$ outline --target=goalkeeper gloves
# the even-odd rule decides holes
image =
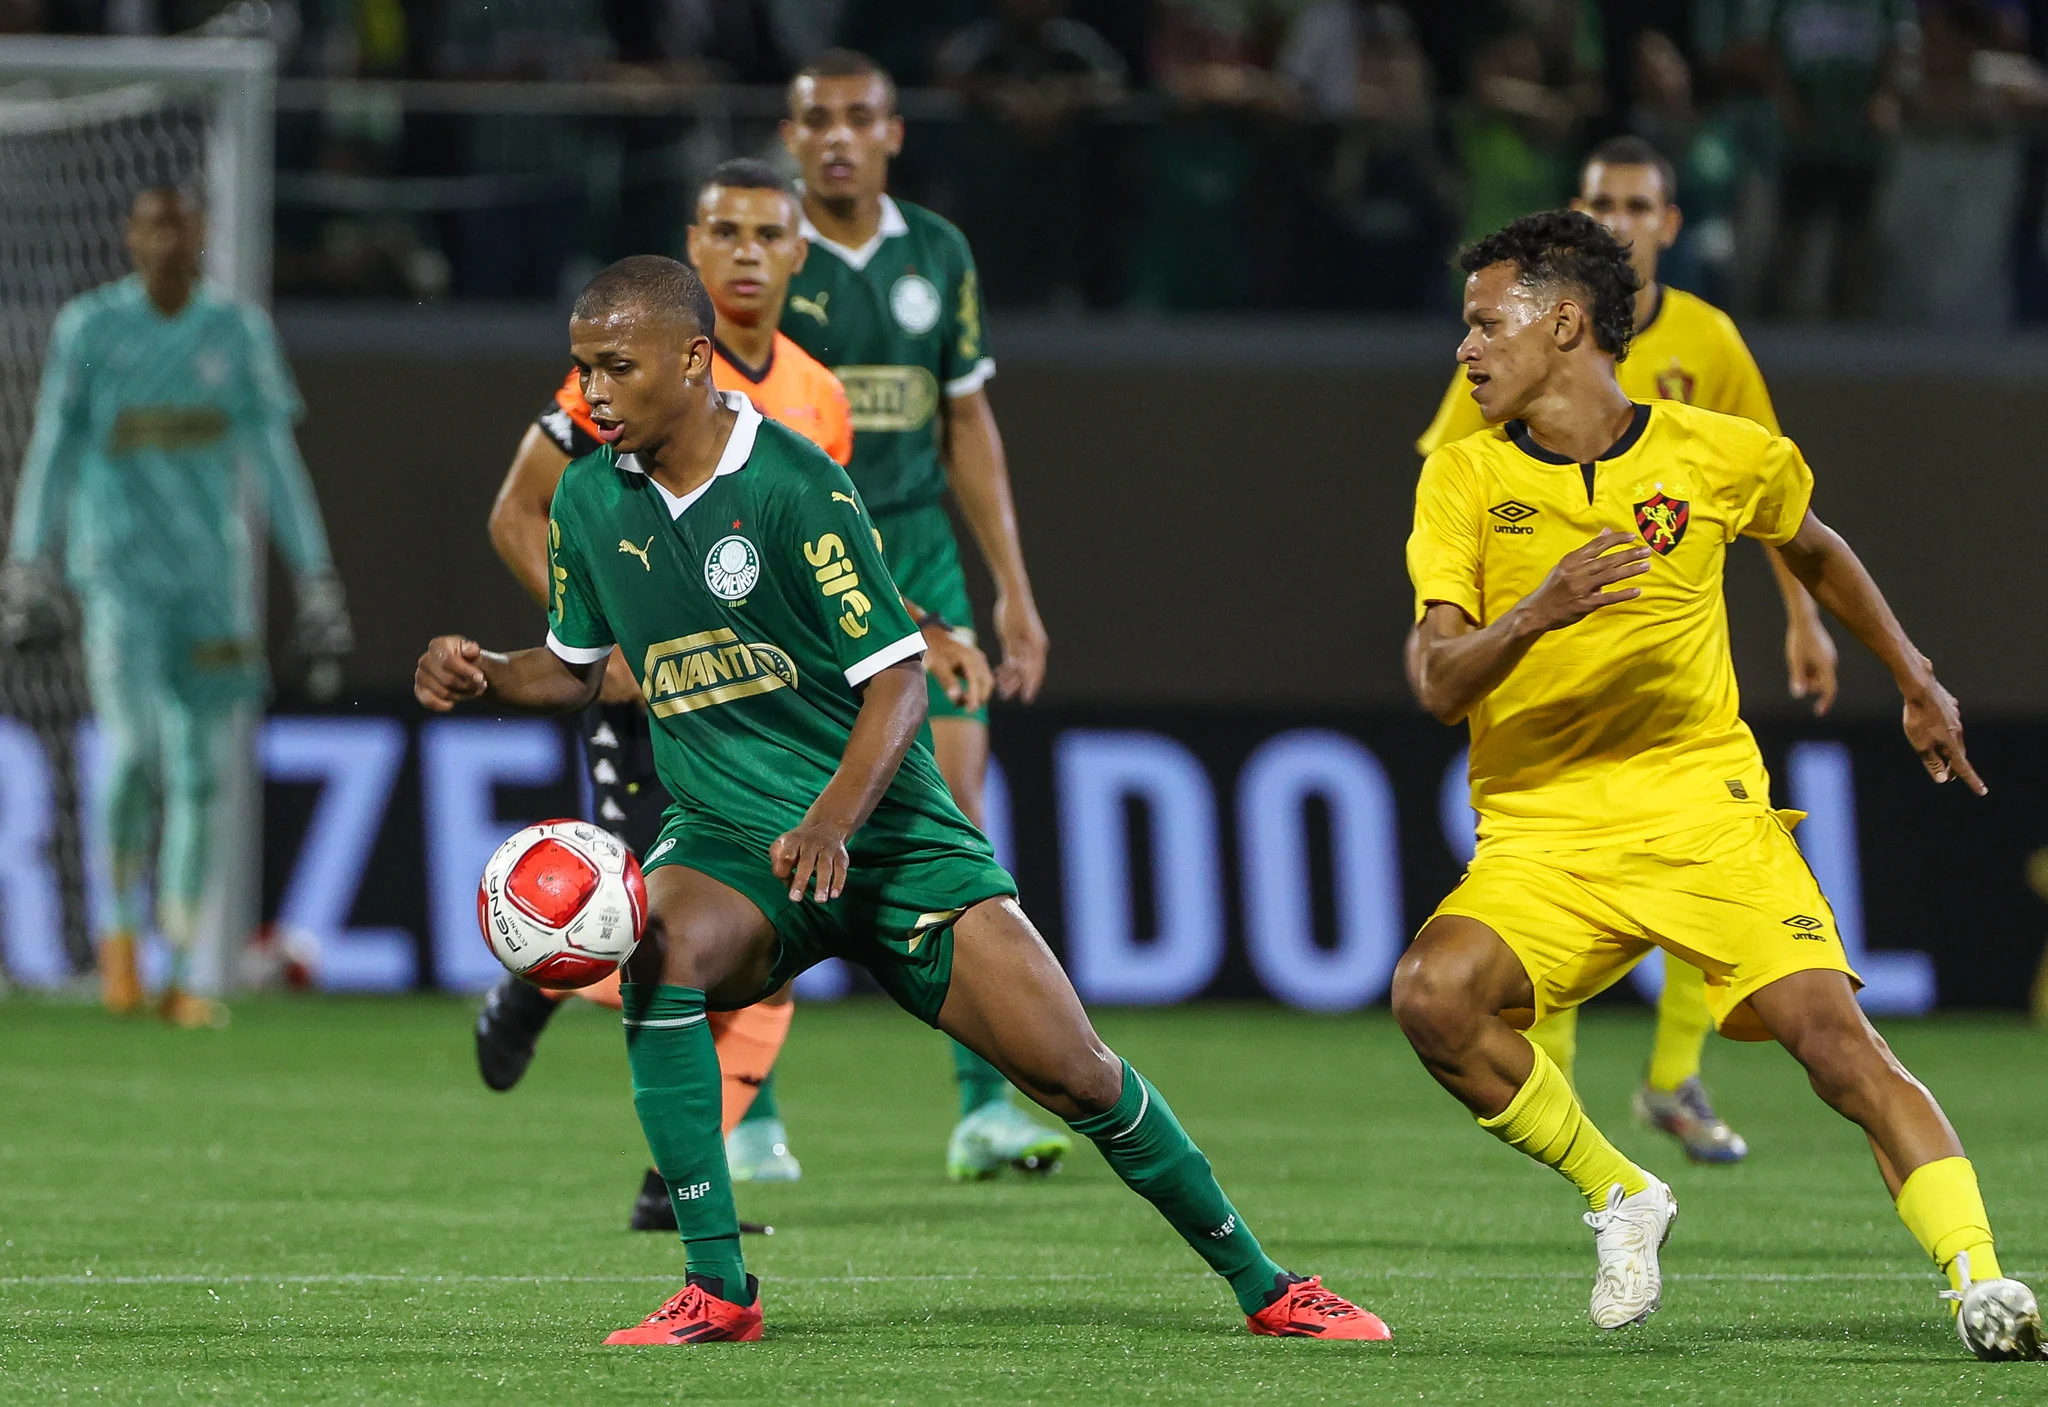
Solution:
[[[76,624],[70,599],[57,573],[43,562],[32,560],[11,560],[0,566],[0,646],[18,649],[53,648],[64,640]]]
[[[315,699],[325,701],[338,691],[341,681],[339,661],[354,649],[354,636],[339,578],[329,571],[302,575],[297,582],[297,613],[293,637],[295,649],[308,664],[307,690]]]

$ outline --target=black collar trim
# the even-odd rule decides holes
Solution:
[[[1512,443],[1525,454],[1544,463],[1560,466],[1574,465],[1578,461],[1548,449],[1536,442],[1524,421],[1518,419],[1508,422],[1505,428]],[[1632,449],[1647,428],[1651,410],[1649,404],[1635,403],[1631,424],[1618,440],[1597,458],[1596,462],[1618,458]]]
[[[756,372],[714,336],[713,341],[715,351],[740,375],[752,384],[758,385],[764,382],[772,373],[775,357],[772,342],[767,362]]]

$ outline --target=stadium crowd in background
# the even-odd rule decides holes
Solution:
[[[268,31],[289,76],[331,79],[541,80],[705,91],[720,85],[775,85],[828,44],[855,46],[942,103],[901,165],[906,192],[955,218],[982,252],[990,302],[1009,307],[1439,312],[1453,306],[1446,256],[1458,242],[1566,198],[1577,161],[1594,142],[1626,132],[1652,140],[1677,163],[1688,228],[1669,260],[1672,280],[1743,316],[1899,320],[1964,330],[2048,321],[2048,2],[2032,0],[837,0],[7,0],[0,29],[87,32]],[[582,115],[413,109],[391,90],[331,88],[314,108],[287,109],[280,131],[279,294],[557,298],[611,257],[679,247],[687,191],[718,159],[773,153],[772,123],[747,109]]]

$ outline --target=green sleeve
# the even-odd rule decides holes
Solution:
[[[550,583],[548,647],[571,664],[587,664],[608,655],[615,638],[599,604],[576,540],[574,524],[564,512],[559,491],[549,522]]]
[[[242,313],[247,352],[244,362],[248,379],[240,422],[242,439],[258,466],[270,533],[285,561],[297,576],[333,570],[320,508],[292,429],[303,413],[304,405],[267,315],[257,308],[243,308]]]
[[[989,351],[977,269],[965,237],[954,231],[955,260],[944,293],[945,314],[940,377],[947,397],[967,395],[982,388],[994,372],[994,363]]]
[[[844,471],[831,464],[829,473],[817,472],[793,490],[783,517],[788,539],[784,550],[806,562],[807,590],[800,586],[849,685],[857,688],[882,669],[924,652],[924,640],[908,613],[885,564],[873,522]]]
[[[54,326],[40,384],[33,430],[18,480],[8,555],[17,560],[32,560],[50,553],[68,515],[79,462],[86,449],[88,431],[87,364],[82,346],[87,307],[76,301],[62,310]]]

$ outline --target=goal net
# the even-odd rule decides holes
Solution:
[[[122,236],[135,194],[151,185],[174,184],[203,192],[208,208],[207,279],[249,301],[268,302],[274,55],[264,41],[229,39],[80,39],[0,38],[0,535],[10,522],[22,460],[31,432],[43,358],[56,313],[71,297],[129,272]],[[55,986],[90,968],[95,865],[82,823],[90,798],[90,712],[76,633],[60,649],[0,653],[0,836],[11,844],[0,870],[0,968],[18,982]],[[259,885],[253,721],[243,726],[223,774],[215,833],[216,876],[200,935],[198,984],[218,986],[227,940],[253,926]]]

